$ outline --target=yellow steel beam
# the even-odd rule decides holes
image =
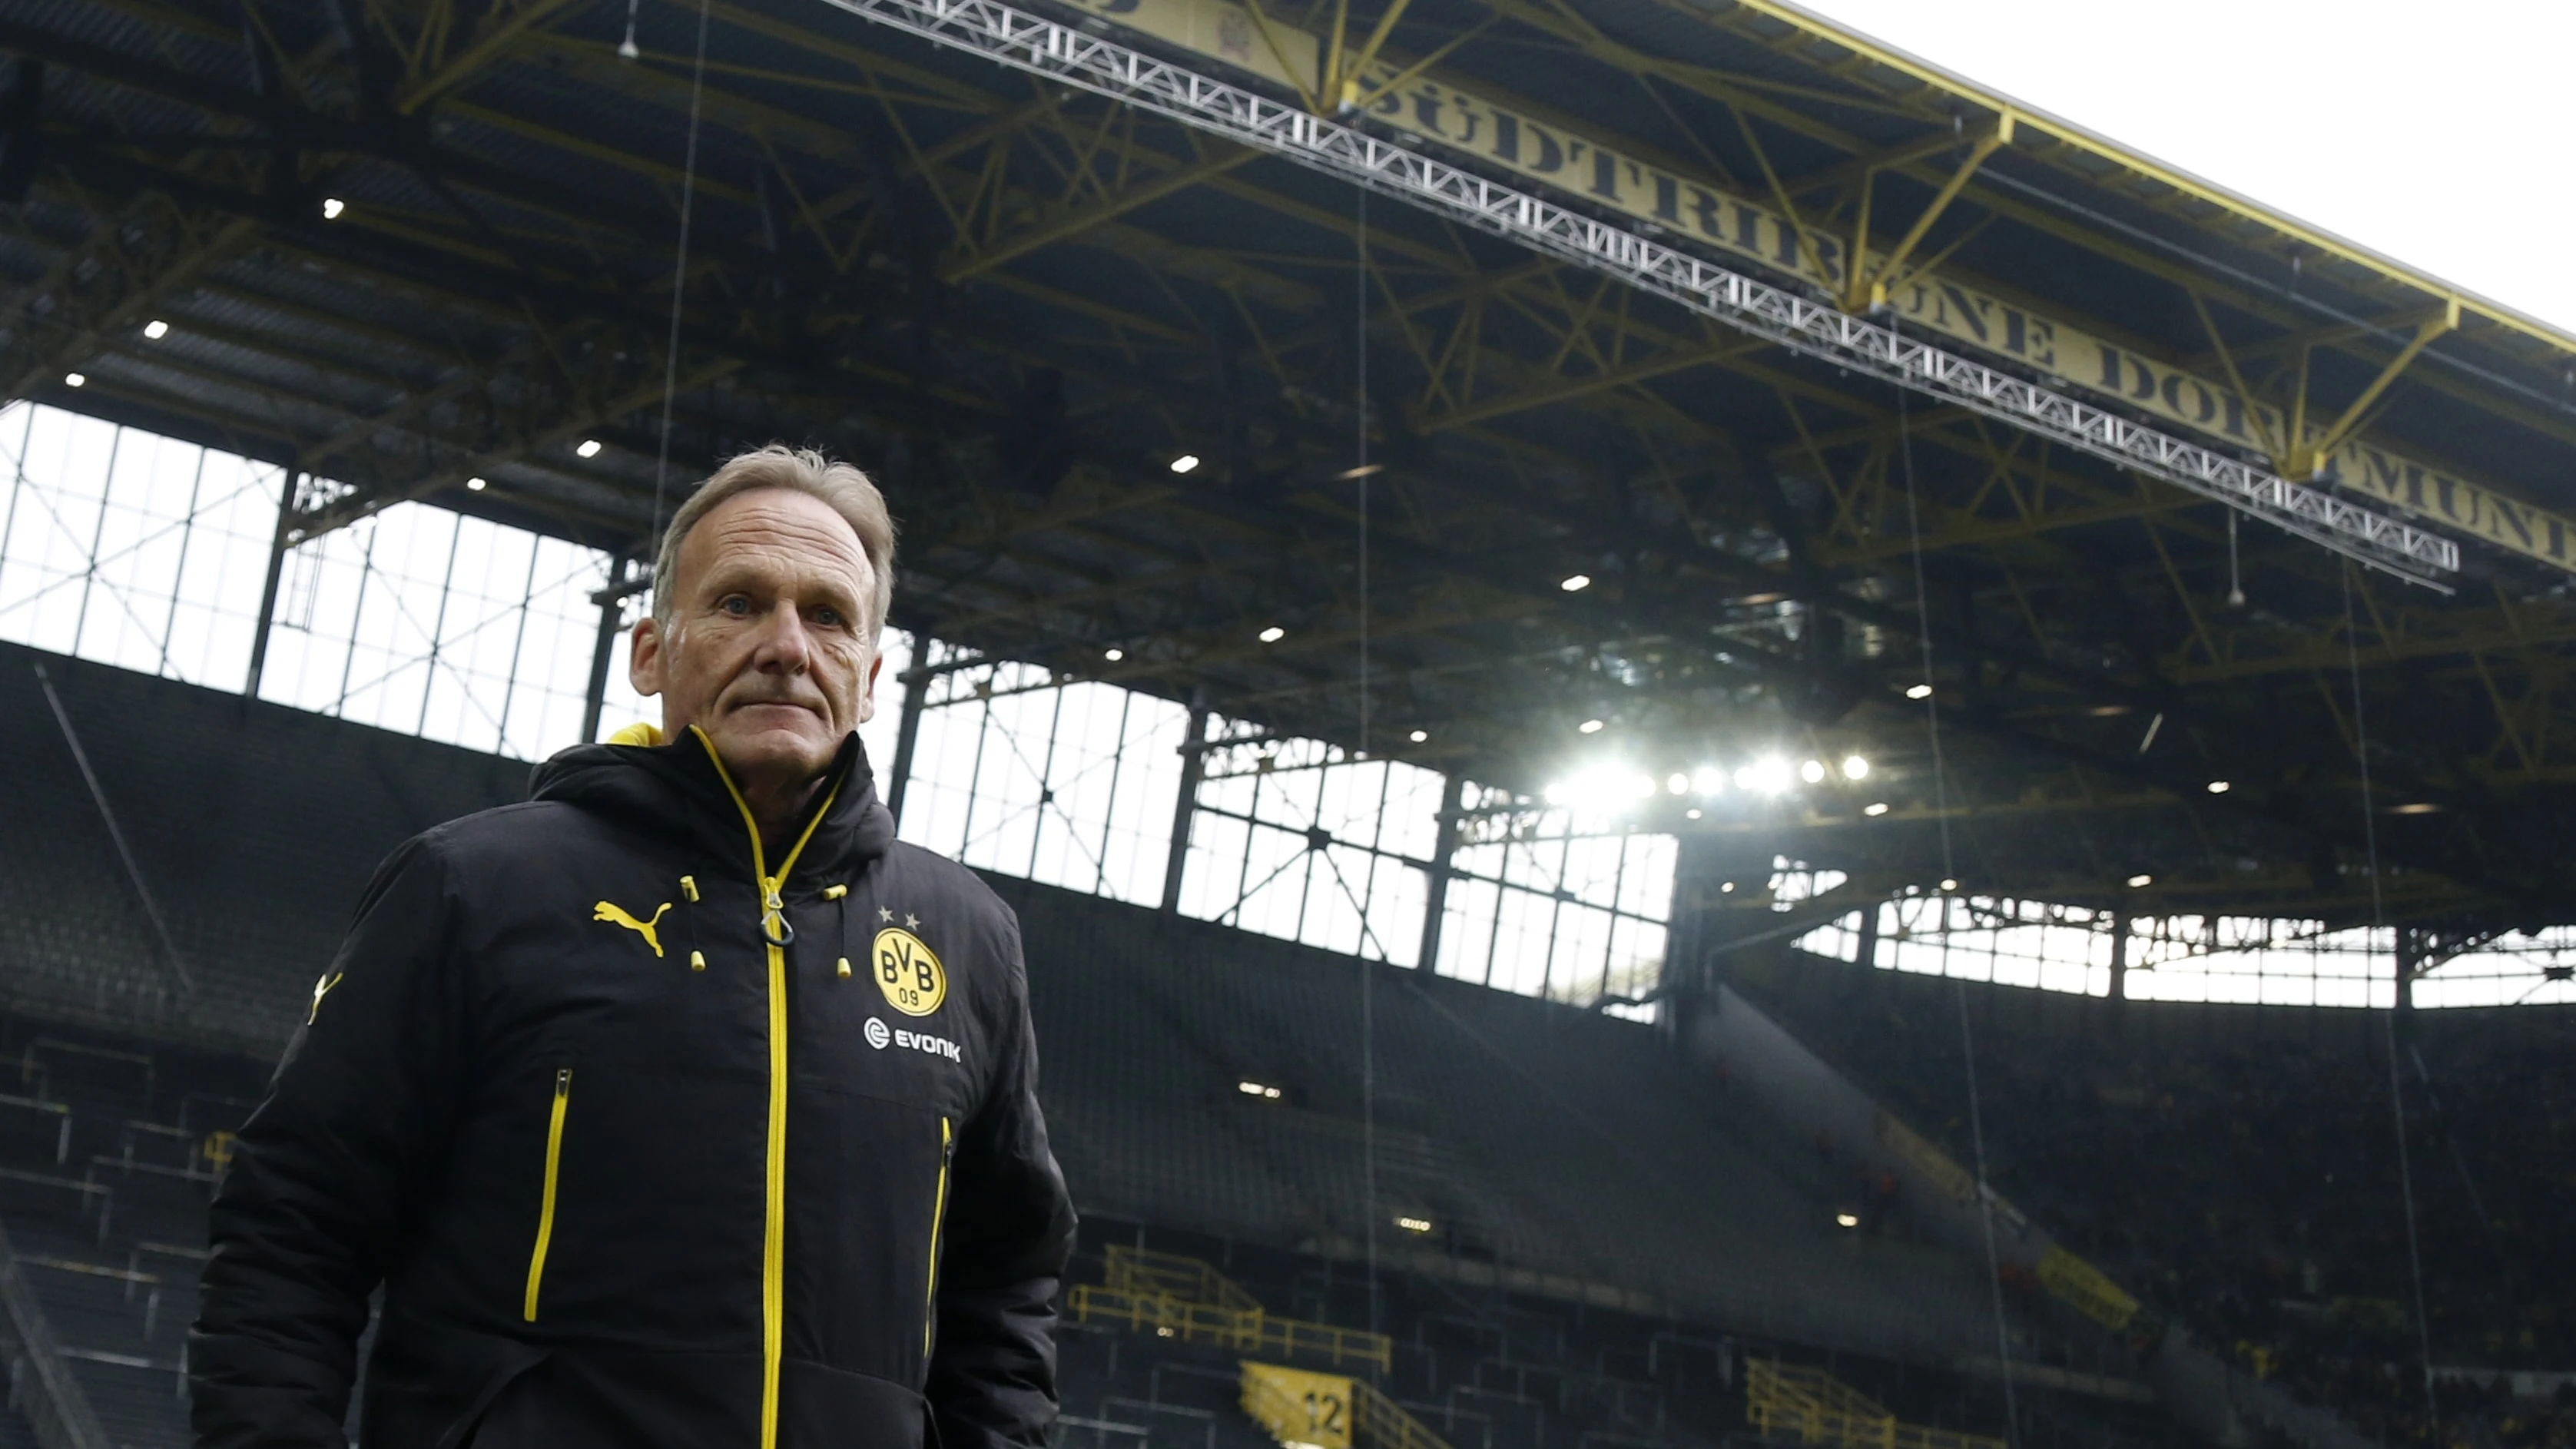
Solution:
[[[2461,314],[2459,301],[2451,298],[2438,316],[2421,323],[2410,341],[2361,394],[2352,401],[2338,419],[2314,437],[2293,440],[2283,467],[2284,476],[2302,481],[2312,478],[2321,462],[2354,433],[2368,408],[2432,340],[2457,328]],[[2306,351],[2302,350],[2302,392],[2304,393]]]
[[[482,20],[473,39],[458,53],[437,62],[435,68],[420,76],[395,102],[396,112],[409,116],[497,60],[522,34],[573,7],[577,0],[522,0],[513,6],[504,2]]]
[[[1372,64],[1394,28],[1409,7],[1410,0],[1390,0],[1371,32],[1356,53],[1346,53],[1341,43],[1343,36],[1340,21],[1337,16],[1332,60],[1326,92],[1343,112],[1355,111],[1363,101],[1358,78]]]
[[[2349,264],[2373,276],[2437,299],[2456,302],[2505,328],[2544,343],[2561,354],[2576,353],[2576,336],[2511,308],[2466,293],[2451,284],[2141,154],[2072,123],[2031,110],[2023,104],[1830,21],[1787,0],[1737,0],[1741,9],[1779,21],[1930,88],[1933,92],[1999,114],[2010,109],[2071,148],[2099,158],[2231,216],[2250,221],[2315,252]],[[1709,14],[1688,0],[1658,0],[1664,7],[1707,23]]]
[[[1229,145],[1219,154],[1138,183],[1093,203],[1044,217],[1031,226],[978,247],[941,266],[940,275],[944,281],[964,281],[1049,244],[1081,234],[1151,202],[1235,169],[1263,155],[1260,151]]]
[[[1904,264],[1984,161],[2001,147],[2010,144],[2014,133],[2014,115],[2006,110],[1972,144],[1970,150],[1919,217],[1891,251],[1873,266],[1867,250],[1867,192],[1872,179],[1865,174],[1862,219],[1848,269],[1851,280],[1845,299],[1845,310],[1857,312],[1874,310],[1886,304],[1889,281],[1901,274]]]

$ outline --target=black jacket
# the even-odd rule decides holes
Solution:
[[[756,833],[709,746],[695,734],[667,747],[580,746],[538,767],[533,801],[460,819],[414,838],[381,867],[262,1104],[243,1129],[211,1216],[213,1249],[190,1349],[197,1441],[208,1449],[340,1446],[359,1337],[380,1280],[384,1307],[361,1415],[365,1449],[917,1447],[930,1421],[944,1449],[1040,1444],[1055,1414],[1050,1300],[1070,1247],[1074,1220],[1034,1095],[1036,1067],[1017,919],[968,870],[895,840],[855,737],[846,744],[801,846],[755,870]]]

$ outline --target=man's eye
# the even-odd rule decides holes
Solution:
[[[815,616],[818,623],[828,627],[840,627],[843,622],[843,617],[839,610],[827,606],[818,609]]]
[[[728,615],[736,617],[746,617],[751,611],[751,605],[747,599],[738,595],[727,597],[720,602],[719,608]]]

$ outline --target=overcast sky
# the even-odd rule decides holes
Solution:
[[[1798,0],[1811,10],[2144,153],[2561,328],[2576,330],[2576,188],[2566,172],[2567,137],[2576,127],[2567,72],[2576,55],[2576,4],[2566,0],[2416,0],[2172,0],[2118,5],[2086,0]]]

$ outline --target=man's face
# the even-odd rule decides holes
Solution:
[[[648,618],[636,624],[629,674],[638,693],[662,696],[664,735],[675,740],[692,724],[709,734],[722,761],[738,776],[809,779],[825,769],[847,735],[872,716],[876,658],[865,612],[874,594],[873,570],[852,527],[821,499],[787,489],[759,488],[731,497],[705,515],[684,539],[674,566],[667,623]]]

